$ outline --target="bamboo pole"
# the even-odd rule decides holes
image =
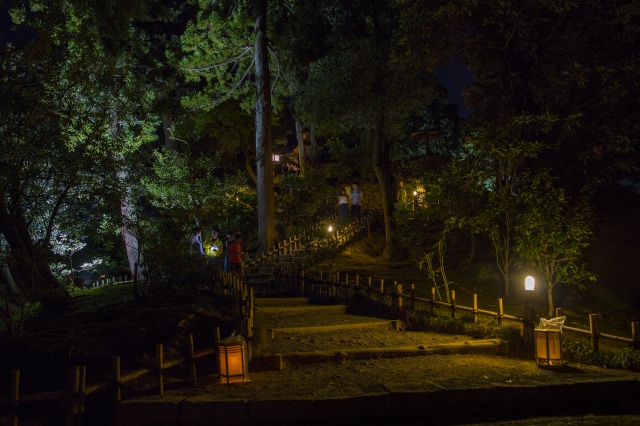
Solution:
[[[431,292],[430,309],[430,313],[431,315],[435,315],[435,305],[436,289],[435,287],[431,287]]]
[[[598,351],[599,349],[599,334],[597,330],[597,315],[595,314],[589,314],[589,317],[590,331],[592,347],[594,351]]]
[[[349,296],[349,276],[348,272],[345,272],[345,304],[348,304]]]
[[[158,387],[159,395],[163,397],[164,391],[164,379],[163,375],[164,371],[163,354],[163,344],[159,342],[156,346],[156,365],[157,371]]]
[[[378,313],[381,314],[382,310],[382,304],[384,293],[384,278],[381,278],[380,280],[378,306]]]
[[[451,317],[452,319],[456,319],[456,294],[454,290],[451,290],[450,303]]]
[[[398,299],[398,283],[394,279],[393,284],[393,290],[391,294],[391,314],[394,315],[397,313]]]
[[[502,325],[502,321],[504,316],[503,301],[503,299],[502,298],[498,298],[498,312],[497,321],[499,325]]]
[[[12,370],[11,383],[11,388],[10,403],[12,407],[11,422],[11,426],[18,426],[18,410],[17,412],[20,396],[19,397],[20,389],[20,370]]]
[[[187,342],[188,346],[188,354],[190,361],[190,367],[191,377],[193,384],[193,386],[197,386],[197,371],[195,355],[194,342],[194,337],[192,333],[189,333]]]
[[[214,344],[215,352],[214,350],[215,361],[218,368],[218,375],[220,375],[221,367],[219,361],[220,357],[220,353],[219,344],[221,339],[220,338],[220,328],[221,327],[218,326],[214,327]]]
[[[116,356],[117,357],[113,357],[113,361],[114,387],[114,403],[120,402],[122,398],[121,391],[121,374],[120,357]]]
[[[410,306],[411,310],[413,310],[415,306],[415,283],[412,283],[411,285],[411,289]]]
[[[475,293],[473,295],[473,322],[476,323],[477,323],[479,319],[478,316],[478,295],[479,294]]]
[[[73,426],[77,423],[77,419],[80,412],[80,406],[81,402],[79,393],[80,393],[81,370],[79,366],[74,366],[69,372],[69,396],[66,400],[66,424],[69,426]]]
[[[402,284],[398,284],[397,287],[397,315],[400,316],[403,309],[402,287]]]

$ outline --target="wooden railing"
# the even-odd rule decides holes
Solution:
[[[480,315],[491,317],[500,324],[505,320],[525,324],[529,323],[526,318],[505,313],[502,297],[496,300],[497,312],[480,308],[478,304],[478,294],[472,294],[472,306],[464,306],[457,303],[456,292],[452,290],[449,295],[449,302],[439,301],[436,296],[436,288],[431,286],[431,297],[421,297],[417,295],[415,284],[411,284],[408,289],[396,281],[383,278],[375,281],[370,277],[362,279],[358,274],[351,280],[348,273],[337,271],[324,271],[320,269],[309,269],[286,278],[291,281],[291,287],[298,289],[300,295],[323,297],[336,300],[342,300],[346,303],[363,303],[368,311],[376,310],[379,315],[401,316],[406,309],[414,309],[420,305],[428,308],[431,314],[438,314],[445,310],[450,318],[457,318],[460,312],[470,313],[474,322],[478,322]],[[563,331],[589,336],[594,350],[599,350],[599,340],[603,339],[626,343],[636,349],[640,348],[640,322],[631,322],[630,337],[625,337],[602,333],[598,331],[597,314],[589,314],[589,329],[583,329],[564,325]],[[562,314],[561,309],[556,309],[556,317]]]
[[[70,372],[70,379],[67,389],[57,391],[26,394],[20,393],[20,370],[13,370],[11,377],[10,396],[0,398],[0,424],[17,425],[19,420],[30,406],[41,404],[56,404],[64,411],[65,425],[80,425],[87,397],[101,391],[112,390],[114,403],[122,401],[122,392],[124,385],[147,375],[155,376],[158,394],[164,395],[164,377],[169,369],[182,365],[188,365],[190,369],[190,379],[195,387],[198,379],[195,360],[217,354],[217,345],[220,340],[220,330],[215,326],[213,335],[214,346],[195,350],[193,334],[187,335],[186,355],[170,360],[164,360],[164,344],[157,343],[154,365],[132,371],[123,372],[121,366],[121,358],[114,355],[112,377],[107,380],[89,385],[86,384],[87,366],[74,366]],[[245,321],[243,326],[249,339],[253,334],[253,291],[233,275],[221,272],[218,278],[222,281],[222,293],[237,298],[242,317]]]
[[[277,260],[287,256],[291,256],[296,252],[329,244],[336,244],[343,245],[356,236],[361,234],[365,229],[369,234],[371,224],[373,220],[372,216],[367,215],[355,220],[340,225],[336,217],[327,218],[316,222],[303,232],[292,235],[279,242],[261,255],[252,259],[243,265],[243,268],[248,271],[255,271],[259,266],[276,262]],[[333,230],[329,233],[328,228],[331,224]]]

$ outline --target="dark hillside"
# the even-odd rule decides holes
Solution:
[[[626,301],[636,309],[640,309],[640,194],[632,191],[632,187],[618,185],[605,193],[600,193],[596,201],[599,207],[596,212],[598,220],[594,236],[594,240],[588,254],[588,260],[593,272],[598,275],[598,282],[604,286],[621,299]]]

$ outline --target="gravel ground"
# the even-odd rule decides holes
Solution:
[[[235,399],[271,399],[338,398],[399,392],[422,392],[446,389],[481,388],[496,386],[529,386],[576,383],[583,381],[638,380],[639,374],[582,365],[568,365],[562,369],[544,369],[537,366],[534,359],[523,359],[507,356],[468,354],[434,355],[389,359],[353,360],[287,367],[278,371],[251,372],[249,382],[221,386],[214,378],[203,378],[197,388],[168,387],[167,394],[162,398]],[[257,317],[262,336],[254,347],[254,355],[321,350],[336,350],[354,348],[384,348],[414,345],[428,346],[472,340],[469,336],[422,332],[395,331],[391,326],[372,329],[343,330],[319,333],[289,334],[271,340],[269,330],[281,328],[381,321],[379,318],[350,315],[332,312],[310,312],[302,314],[270,314]]]

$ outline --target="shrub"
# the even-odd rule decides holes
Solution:
[[[568,358],[586,365],[593,365],[602,367],[611,368],[634,371],[640,371],[640,351],[628,347],[616,352],[594,351],[590,344],[585,343],[563,338],[563,350]]]
[[[494,321],[488,322],[484,321],[478,322],[474,322],[472,316],[464,316],[458,319],[430,314],[428,310],[420,308],[412,310],[407,312],[406,319],[407,329],[414,331],[432,331],[451,334],[464,334],[469,335],[474,338],[498,338],[507,341],[513,350],[517,350],[523,346],[523,343],[519,328],[511,325],[501,325]]]

